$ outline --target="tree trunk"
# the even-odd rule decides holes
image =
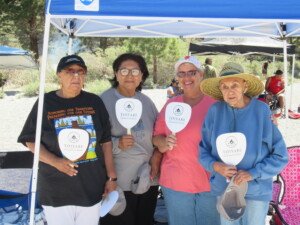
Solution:
[[[39,57],[38,40],[38,34],[37,30],[36,19],[35,17],[31,17],[31,19],[29,21],[29,25],[30,29],[29,34],[30,43],[29,46],[31,51],[34,52],[34,57],[36,62],[38,62]]]
[[[155,53],[153,56],[153,83],[156,84],[157,84],[158,79],[157,78],[157,57]]]

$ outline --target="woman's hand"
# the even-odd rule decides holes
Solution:
[[[126,135],[122,136],[119,140],[119,144],[118,147],[122,150],[126,150],[132,148],[134,144],[134,139],[132,135]]]
[[[104,197],[111,192],[115,190],[116,190],[117,185],[116,181],[112,181],[108,180],[107,182],[106,180],[105,187],[105,188],[103,196]]]
[[[171,135],[166,136],[165,143],[166,141],[166,147],[169,149],[167,150],[172,150],[176,145],[177,139],[175,135],[173,134],[169,134]]]
[[[235,166],[233,166],[227,165],[221,162],[215,162],[213,165],[213,167],[214,171],[218,172],[220,174],[228,179],[229,179],[235,175],[236,173],[237,175],[237,170]]]
[[[66,174],[70,176],[76,176],[78,172],[78,170],[74,169],[78,167],[78,165],[77,164],[65,158],[57,158],[53,164],[54,167],[61,172]]]
[[[243,170],[239,170],[236,175],[234,179],[234,183],[238,185],[240,185],[242,183],[247,182],[252,180],[252,178],[251,174],[246,171]]]
[[[160,171],[160,166],[162,159],[162,155],[163,157],[162,153],[160,153],[158,149],[154,149],[153,155],[152,156],[150,160],[151,169],[150,174],[150,179],[153,181],[155,177],[157,177]]]

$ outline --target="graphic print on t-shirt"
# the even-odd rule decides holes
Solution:
[[[97,158],[95,151],[96,143],[96,134],[92,118],[90,115],[85,115],[83,116],[74,116],[57,119],[54,120],[55,127],[58,138],[60,149],[64,152],[73,151],[69,154],[65,153],[64,156],[68,158],[71,157],[71,161],[76,161],[89,160]]]

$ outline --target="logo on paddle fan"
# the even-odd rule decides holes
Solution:
[[[222,134],[217,137],[216,144],[218,154],[221,159],[225,164],[230,165],[237,165],[243,158],[245,154],[246,150],[247,143],[246,142],[246,138],[244,134],[243,133],[235,132],[231,132],[233,133],[228,133]]]
[[[189,104],[178,102],[172,102],[167,105],[165,113],[166,124],[167,126],[171,131],[174,134],[180,131],[185,128],[189,121],[191,116],[191,108]]]
[[[84,156],[86,155],[89,144],[89,134],[86,130],[78,128],[79,127],[77,121],[73,121],[72,124],[72,128],[67,128],[60,131],[58,135],[58,141],[60,149],[63,155],[68,159],[72,161],[83,160],[87,157]]]
[[[116,116],[119,122],[123,127],[127,129],[127,133],[130,134],[130,129],[136,125],[140,119],[140,118],[142,114],[142,104],[140,100],[132,98],[122,98],[117,101],[115,107]]]

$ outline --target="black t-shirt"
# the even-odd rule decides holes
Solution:
[[[101,200],[106,179],[106,171],[104,161],[104,155],[101,147],[101,143],[109,142],[111,139],[109,117],[105,107],[101,99],[96,95],[83,91],[75,98],[67,99],[57,96],[55,91],[45,94],[44,106],[42,122],[41,142],[46,148],[50,152],[60,157],[64,157],[59,147],[63,140],[59,141],[60,131],[67,129],[70,131],[77,129],[86,134],[86,151],[83,157],[76,161],[79,167],[77,168],[78,172],[76,176],[71,177],[59,171],[55,168],[40,161],[39,167],[38,184],[38,195],[41,204],[57,207],[66,205],[91,206],[97,203]],[[33,107],[30,113],[19,137],[17,141],[25,144],[25,142],[35,142],[35,137],[38,101]],[[77,137],[70,135],[66,137]],[[64,135],[63,139],[66,139]]]

